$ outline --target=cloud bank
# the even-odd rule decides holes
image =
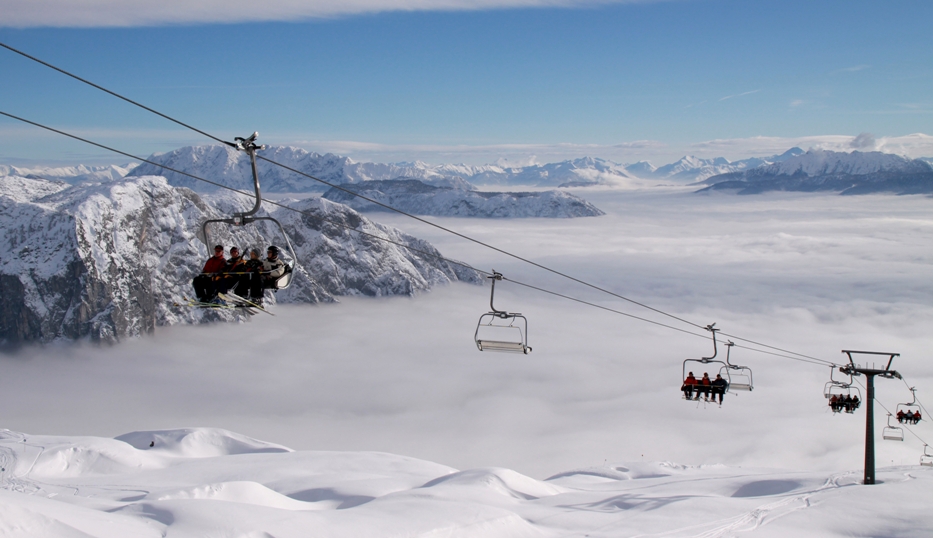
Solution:
[[[445,287],[415,298],[349,299],[331,306],[279,307],[276,317],[258,315],[251,323],[160,329],[155,336],[105,348],[86,346],[31,348],[13,357],[0,357],[6,387],[0,394],[6,428],[31,433],[113,436],[135,430],[199,426],[221,427],[297,449],[376,450],[422,458],[459,468],[506,467],[540,478],[568,469],[611,461],[663,461],[819,469],[858,469],[862,462],[864,414],[833,416],[822,393],[830,369],[734,348],[731,358],[754,369],[755,391],[728,397],[723,407],[707,408],[678,398],[682,361],[712,352],[708,341],[520,288],[507,282],[496,288],[496,306],[527,315],[532,355],[480,353],[471,341],[478,317],[489,309],[489,287],[462,285]],[[928,406],[933,388],[933,363],[927,360],[933,339],[929,326],[933,308],[930,198],[918,196],[848,196],[775,193],[767,196],[698,195],[674,190],[637,192],[580,191],[609,214],[593,219],[440,219],[444,224],[695,322],[710,323],[737,335],[837,362],[844,348],[901,352],[894,363]],[[629,312],[671,322],[429,228],[388,214],[383,220],[431,241],[444,253],[483,268]],[[922,446],[912,437],[903,443],[878,442],[878,463],[915,464]],[[903,381],[877,380],[878,399],[890,407],[911,397]],[[885,416],[879,407],[875,422],[879,432]],[[916,431],[931,441],[928,423]]]
[[[120,27],[277,21],[290,21],[396,11],[468,11],[519,8],[543,8],[552,7],[567,8],[629,3],[643,3],[650,0],[287,0],[259,3],[246,0],[200,0],[194,3],[175,0],[152,2],[141,0],[89,0],[78,2],[66,0],[0,0],[0,26],[13,27]]]

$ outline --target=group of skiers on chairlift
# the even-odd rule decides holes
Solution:
[[[701,395],[706,402],[712,401],[715,403],[718,395],[718,402],[721,407],[723,398],[729,383],[718,373],[715,380],[710,380],[708,373],[704,373],[702,378],[698,381],[694,376],[693,372],[689,372],[681,388],[686,400],[699,400]]]
[[[837,413],[843,410],[848,413],[853,413],[860,405],[860,401],[857,395],[853,396],[849,395],[833,394],[829,400],[829,405],[834,413]]]
[[[267,259],[260,259],[260,249],[253,248],[249,253],[249,259],[244,259],[237,246],[229,247],[230,258],[224,259],[224,247],[217,244],[214,248],[214,255],[207,260],[200,274],[194,278],[193,284],[198,300],[203,303],[223,303],[216,295],[232,290],[237,295],[244,298],[257,305],[262,307],[264,289],[276,289],[279,278],[285,274],[287,267],[279,257],[279,248],[273,245],[267,249]]]
[[[920,410],[918,409],[915,413],[909,410],[905,413],[903,410],[899,410],[896,415],[897,419],[899,423],[903,423],[918,424],[921,419],[922,419]]]

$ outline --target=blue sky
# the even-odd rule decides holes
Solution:
[[[686,154],[735,158],[769,154],[793,145],[844,148],[849,139],[865,131],[877,137],[879,149],[918,156],[933,155],[933,139],[905,135],[933,132],[933,39],[929,30],[933,5],[923,2],[690,1],[578,4],[568,0],[563,7],[535,7],[536,0],[485,0],[434,12],[415,1],[351,2],[348,14],[326,1],[289,3],[270,21],[232,1],[229,10],[194,9],[181,2],[167,2],[172,17],[159,13],[122,20],[101,0],[89,1],[79,15],[69,14],[65,0],[39,0],[25,4],[0,0],[0,10],[15,14],[0,27],[0,40],[227,139],[259,130],[263,141],[349,155],[359,160],[483,163],[506,157],[514,162],[534,157],[543,162],[588,155],[629,163],[646,158],[658,166]],[[209,141],[1,49],[0,110],[70,130],[142,155]],[[100,151],[1,119],[0,162],[123,162]],[[308,17],[307,5],[318,6],[328,17]]]

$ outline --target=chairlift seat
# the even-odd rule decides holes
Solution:
[[[885,427],[882,432],[882,436],[884,440],[900,441],[904,441],[904,434],[902,428],[889,427]]]
[[[922,456],[920,461],[920,465],[923,466],[928,466],[933,467],[933,456]]]
[[[514,342],[491,340],[485,340],[477,339],[476,343],[480,351],[488,351],[511,352],[527,354],[531,351],[531,348],[520,342]]]
[[[752,391],[753,387],[751,384],[747,383],[733,381],[729,386],[729,390],[733,390]]]

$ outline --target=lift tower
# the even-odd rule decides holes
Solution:
[[[901,379],[901,375],[896,371],[890,369],[893,358],[900,355],[896,353],[864,351],[842,350],[849,357],[849,364],[839,368],[840,372],[851,376],[863,375],[867,376],[866,413],[866,430],[865,453],[864,484],[868,485],[875,484],[875,462],[873,429],[874,377],[879,376],[890,379],[895,378]],[[888,357],[887,363],[883,369],[877,368],[872,363],[872,368],[862,367],[854,363],[853,354],[884,356]]]

